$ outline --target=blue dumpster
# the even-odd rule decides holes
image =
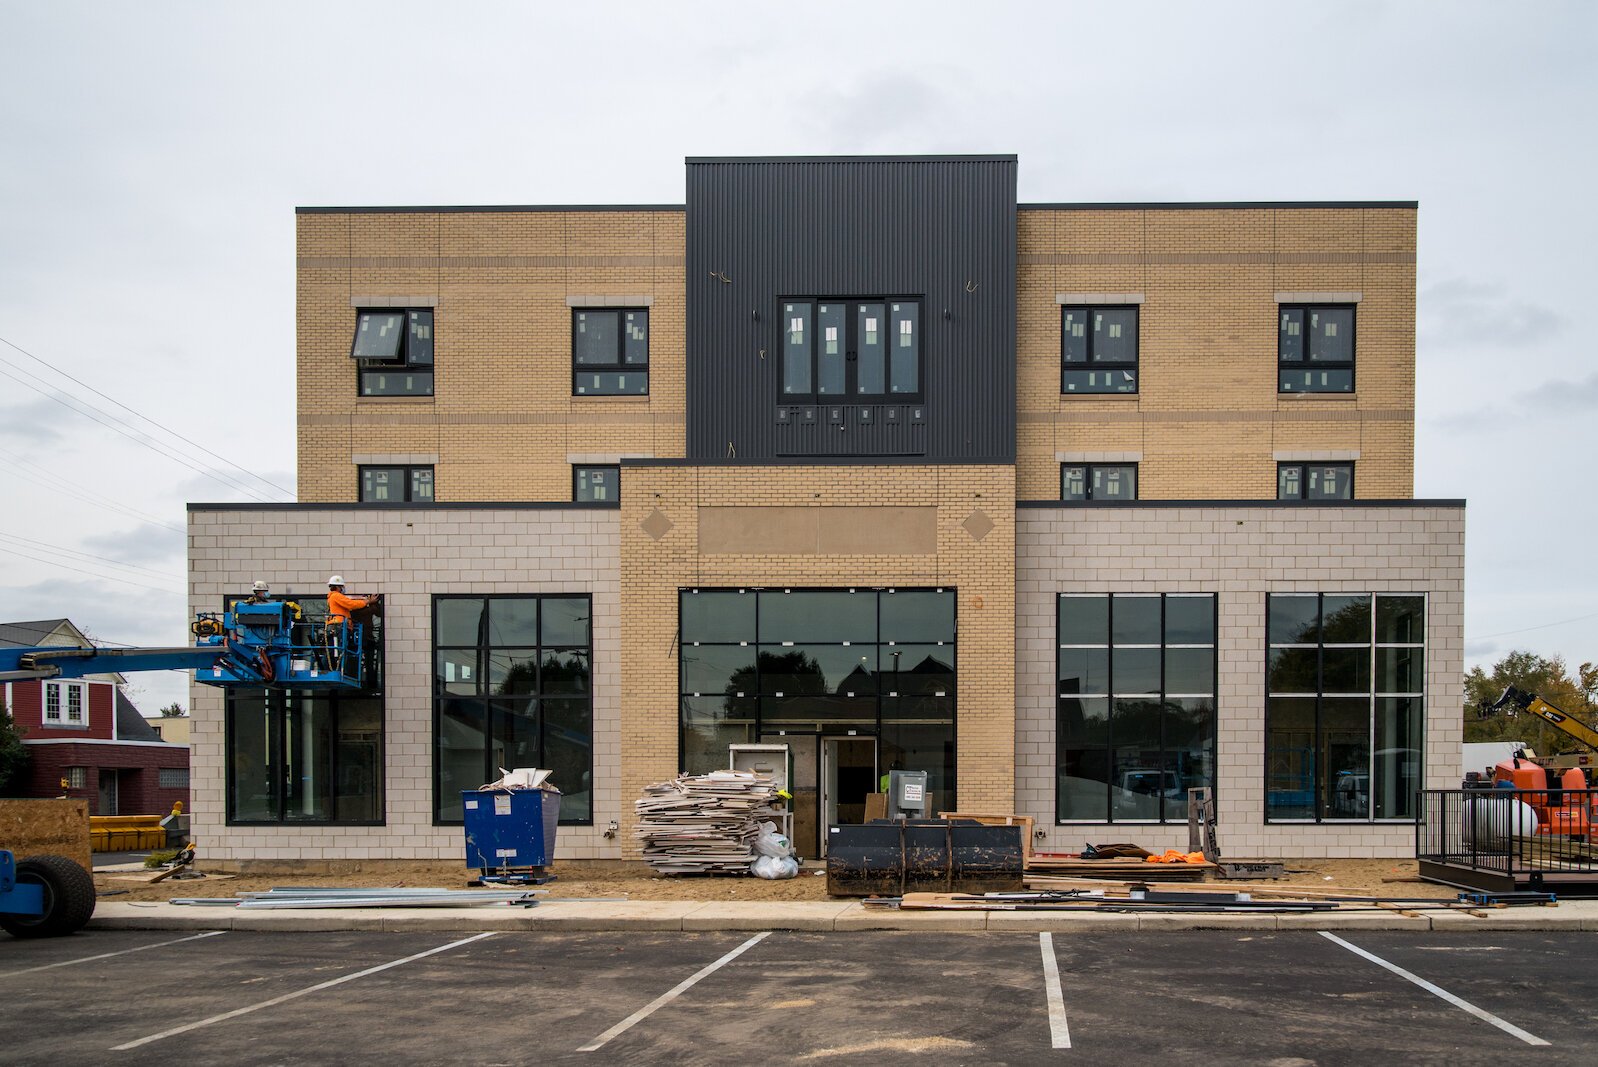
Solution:
[[[462,791],[465,836],[466,866],[484,871],[547,867],[553,861],[561,797],[558,791],[546,789],[489,790]]]

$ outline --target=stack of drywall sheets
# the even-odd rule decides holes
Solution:
[[[762,821],[775,818],[776,788],[768,776],[750,772],[726,770],[703,775],[680,775],[676,780],[650,785],[636,805],[639,821],[634,834],[643,841],[643,856],[652,868],[663,873],[745,873],[756,856],[752,848]]]

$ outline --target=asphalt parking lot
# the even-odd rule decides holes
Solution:
[[[1175,932],[1168,934],[705,933],[215,933],[93,931],[54,941],[0,941],[0,1058],[9,1063],[315,1063],[377,1061],[436,1063],[946,1063],[1145,1062],[1164,1055],[1189,1063],[1269,1064],[1280,1067],[1389,1061],[1422,1064],[1592,1064],[1598,1033],[1598,934],[1464,934]]]

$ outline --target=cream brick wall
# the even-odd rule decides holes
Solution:
[[[189,515],[189,592],[192,611],[215,611],[225,596],[247,590],[252,580],[266,580],[277,594],[324,597],[328,572],[341,571],[352,591],[384,593],[385,657],[384,733],[386,822],[385,826],[225,826],[225,739],[222,689],[192,683],[191,791],[194,833],[205,855],[218,860],[464,858],[461,828],[432,825],[432,595],[458,593],[586,593],[593,597],[593,827],[561,826],[556,845],[559,859],[617,858],[619,846],[601,835],[608,822],[619,817],[621,660],[618,513],[612,509],[383,509],[328,506],[284,509],[194,510]]]
[[[439,501],[565,501],[572,493],[569,453],[609,453],[682,456],[685,438],[685,214],[680,210],[576,210],[331,213],[297,214],[297,386],[299,499],[306,502],[353,501],[358,495],[355,457],[364,454],[436,454],[435,489]],[[358,397],[351,351],[356,305],[410,302],[435,307],[435,389],[432,398]],[[570,304],[648,304],[650,315],[650,393],[644,397],[573,397]]]
[[[1273,499],[1276,494],[1276,451],[1355,450],[1355,492],[1359,498],[1407,499],[1413,494],[1416,211],[1412,208],[1039,209],[1022,207],[1018,216],[1018,499],[1058,499],[1058,452],[1141,451],[1139,496],[1144,499]],[[1126,396],[1061,395],[1059,294],[1141,294],[1139,393]],[[1277,394],[1277,293],[1357,294],[1356,394],[1285,396]]]
[[[1013,468],[1005,466],[629,466],[624,468],[621,525],[622,562],[623,722],[622,796],[638,797],[646,784],[672,778],[678,769],[678,589],[695,587],[829,587],[952,586],[958,591],[957,788],[962,807],[1006,811],[1013,801],[1015,564]],[[862,555],[709,554],[701,551],[697,534],[700,507],[805,507],[897,506],[937,508],[936,554]],[[964,525],[979,510],[993,526],[979,539]],[[658,511],[671,528],[656,539],[644,527]],[[622,835],[630,854],[635,852],[629,810]]]
[[[1056,596],[1063,592],[1212,592],[1218,596],[1218,804],[1220,848],[1230,858],[1413,856],[1413,824],[1265,824],[1265,597],[1270,592],[1398,592],[1427,594],[1425,776],[1427,788],[1456,788],[1460,777],[1462,730],[1464,508],[1418,501],[1413,507],[1244,507],[1022,508],[1017,515],[1017,648],[1016,807],[1047,831],[1047,848],[1076,850],[1086,841],[1134,839],[1147,848],[1187,847],[1186,826],[1076,824],[1055,826]]]

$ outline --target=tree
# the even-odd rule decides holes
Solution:
[[[185,713],[184,708],[176,702],[175,702],[160,709],[160,715],[163,717],[182,717]]]
[[[20,787],[29,757],[28,749],[22,742],[23,730],[17,726],[5,706],[0,704],[0,796],[14,795],[14,787]]]
[[[1508,709],[1484,715],[1484,709],[1498,698],[1508,685],[1535,694],[1556,707],[1571,713],[1584,713],[1590,706],[1584,684],[1590,664],[1584,664],[1580,681],[1571,678],[1561,656],[1543,657],[1528,651],[1513,651],[1494,664],[1490,674],[1475,666],[1465,677],[1464,740],[1468,742],[1511,740],[1524,742],[1539,755],[1550,755],[1581,750],[1582,746],[1572,737],[1538,718]],[[1594,681],[1598,681],[1598,671],[1592,671]]]

